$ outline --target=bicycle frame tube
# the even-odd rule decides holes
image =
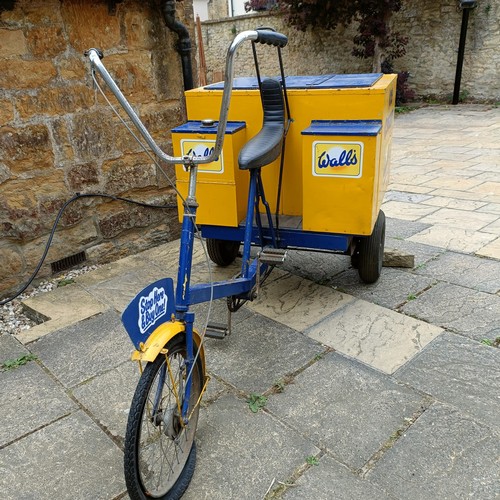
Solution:
[[[176,310],[181,314],[189,310],[190,298],[190,280],[196,217],[196,213],[198,205],[195,198],[196,189],[197,167],[191,164],[189,177],[188,196],[184,203],[184,212],[181,232],[180,247],[179,263],[176,294]]]
[[[246,220],[245,223],[245,233],[242,263],[242,275],[244,278],[248,278],[249,274],[250,252],[251,248],[253,225],[254,211],[254,207],[257,189],[257,179],[258,173],[256,169],[250,171],[250,181],[248,199]]]
[[[193,337],[193,333],[194,313],[190,312],[185,315],[185,327],[186,343],[186,372],[188,375],[186,382],[183,402],[182,407],[182,417],[187,424],[187,420],[191,395],[192,383],[192,377],[194,360]]]

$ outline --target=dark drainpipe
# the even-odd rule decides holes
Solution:
[[[175,4],[175,0],[166,0],[162,6],[162,10],[165,22],[168,28],[176,33],[179,38],[176,48],[181,57],[184,85],[184,90],[189,90],[194,88],[192,67],[191,60],[191,40],[187,28],[175,18],[176,11]]]

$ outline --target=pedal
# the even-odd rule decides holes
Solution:
[[[215,323],[208,323],[205,333],[205,336],[210,338],[219,339],[219,340],[223,339],[230,334],[230,330],[228,326],[223,324]]]
[[[261,263],[272,265],[278,265],[283,264],[287,256],[287,252],[285,249],[273,248],[266,248],[259,252],[259,259]]]

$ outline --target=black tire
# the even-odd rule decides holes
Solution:
[[[195,408],[185,428],[181,426],[177,408],[177,402],[172,389],[172,384],[166,364],[166,356],[160,353],[155,361],[147,364],[137,386],[131,405],[125,437],[124,454],[124,470],[128,494],[132,500],[144,500],[153,498],[164,499],[179,499],[188,487],[195,469],[196,457],[196,448],[194,440],[198,418],[199,406]],[[165,346],[176,388],[180,394],[184,394],[183,385],[187,376],[185,366],[186,348],[184,334],[178,334]],[[202,386],[202,369],[198,361],[192,372],[192,387],[188,414],[198,401]],[[161,394],[158,409],[153,416],[154,401],[157,394]],[[160,389],[158,383],[163,371],[164,381]]]
[[[360,239],[356,238],[354,242],[354,251],[351,256],[350,259],[351,261],[351,265],[353,269],[358,269],[359,265],[359,255]]]
[[[210,259],[216,264],[222,267],[228,266],[234,262],[238,254],[240,243],[241,242],[208,238],[206,241],[207,243],[207,249]]]
[[[375,283],[379,278],[381,273],[383,262],[385,238],[385,231],[386,225],[384,212],[380,211],[371,236],[361,238],[359,245],[358,272],[361,279],[368,284]]]

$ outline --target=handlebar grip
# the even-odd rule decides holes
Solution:
[[[282,48],[286,46],[288,42],[288,37],[285,35],[278,32],[272,31],[267,29],[263,30],[256,29],[257,37],[256,42],[271,45]]]
[[[95,51],[99,58],[99,59],[103,59],[104,58],[104,54],[103,51],[97,48],[90,48],[84,52],[84,56],[87,57],[89,56],[91,51]]]

